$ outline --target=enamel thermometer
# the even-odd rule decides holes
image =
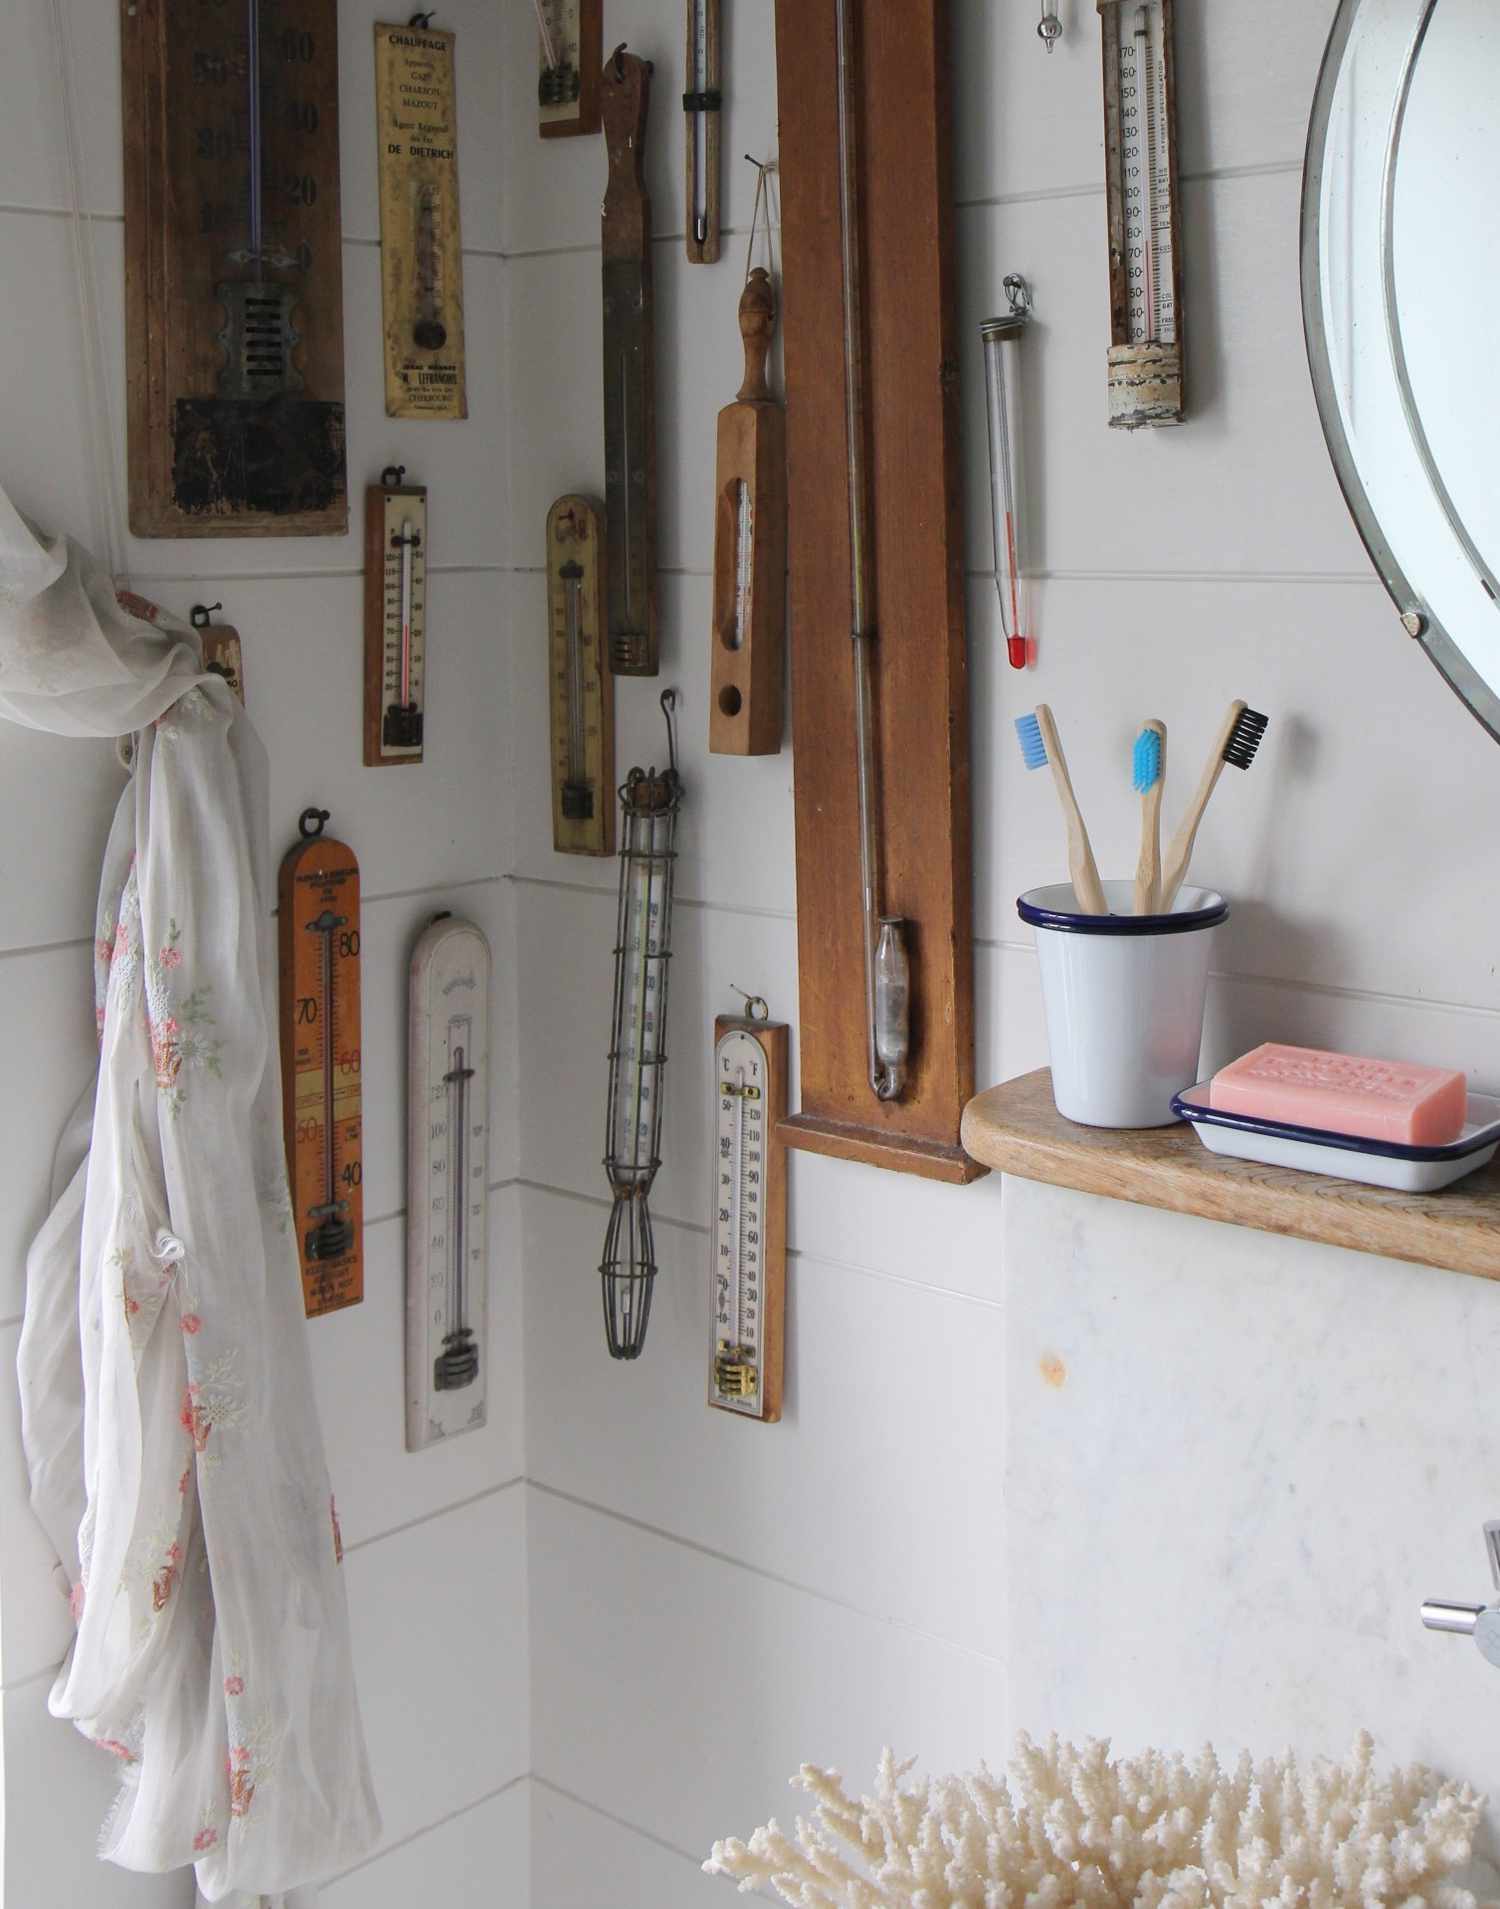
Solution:
[[[660,698],[668,729],[668,767],[633,768],[620,790],[620,867],[606,1125],[605,1166],[612,1198],[600,1270],[607,1343],[612,1358],[638,1359],[644,1346],[657,1270],[648,1199],[659,1164],[675,863],[675,831],[684,790],[677,769],[673,715],[677,692],[669,688]]]
[[[614,735],[613,680],[605,658],[603,586],[603,518],[599,505],[584,496],[559,497],[548,513],[546,529],[546,569],[548,585],[553,842],[557,852],[604,856],[614,852]]]
[[[460,226],[453,32],[418,24],[419,16],[409,25],[376,24],[374,31],[386,415],[456,421],[467,416],[461,231]]]
[[[425,487],[404,484],[405,466],[390,466],[384,470],[380,484],[367,487],[365,502],[365,651],[364,764],[371,767],[423,761],[426,651],[427,495]]]
[[[753,270],[739,300],[738,318],[745,351],[745,376],[735,401],[720,411],[717,424],[713,621],[709,747],[715,753],[762,755],[780,751],[784,725],[787,514],[786,416],[766,384],[766,362],[776,323],[776,292],[765,269]]]
[[[745,1016],[718,1017],[713,1035],[717,1138],[712,1236],[711,1302],[713,1315],[709,1404],[761,1422],[775,1423],[781,1415],[784,1335],[786,1206],[785,1148],[776,1131],[787,1110],[788,1027],[770,1021],[764,1000],[747,995]]]
[[[350,847],[322,833],[328,812],[309,807],[298,820],[302,840],[284,857],[277,886],[283,1103],[293,1222],[309,1318],[360,1302],[363,1296],[359,869]]]
[[[416,941],[410,968],[408,1094],[407,1307],[407,1450],[414,1450],[485,1424],[487,1303],[490,1062],[488,1010],[491,967],[489,944],[474,923],[444,913],[433,920]]]
[[[1173,0],[1098,0],[1102,34],[1112,340],[1109,352],[1109,424],[1126,429],[1179,423],[1183,420],[1182,267],[1175,115]]]
[[[721,0],[685,0],[686,39],[685,70],[689,80],[683,99],[685,115],[685,208],[686,256],[691,263],[716,262],[720,255],[720,200],[722,99],[721,76]]]
[[[599,76],[602,59],[602,0],[533,0],[538,26],[540,64],[538,85],[539,135],[546,139],[599,132]]]
[[[605,65],[602,78],[602,115],[608,160],[608,181],[602,209],[604,429],[608,542],[607,581],[609,662],[615,674],[655,676],[659,668],[653,280],[651,254],[651,202],[644,182],[643,159],[652,66],[620,46]]]

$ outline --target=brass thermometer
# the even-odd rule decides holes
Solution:
[[[771,1021],[764,1000],[747,995],[745,1016],[718,1017],[713,1031],[716,1114],[712,1240],[711,1301],[713,1317],[709,1404],[769,1424],[780,1419],[783,1377],[786,1205],[785,1148],[776,1131],[787,1109],[788,1027]]]
[[[367,487],[365,513],[365,663],[364,762],[367,767],[422,762],[425,702],[427,493],[425,487],[404,484],[405,466],[388,466],[379,484]]]
[[[1102,34],[1112,340],[1109,352],[1109,424],[1124,429],[1180,423],[1184,415],[1182,328],[1182,249],[1179,213],[1173,36],[1173,0],[1098,0]]]
[[[614,853],[615,834],[613,680],[605,661],[603,602],[604,564],[602,511],[594,501],[576,494],[558,498],[547,515],[546,544],[549,616],[549,669],[552,763],[553,843],[558,852],[602,856]]]

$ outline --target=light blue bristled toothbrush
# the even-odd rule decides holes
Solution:
[[[1162,898],[1160,834],[1160,814],[1166,769],[1166,728],[1159,720],[1153,719],[1144,724],[1134,743],[1132,762],[1132,780],[1135,791],[1141,795],[1141,843],[1134,888],[1134,911],[1137,916],[1157,914],[1160,910]]]
[[[1109,911],[1082,816],[1073,790],[1051,710],[1044,704],[1037,706],[1034,713],[1015,718],[1024,763],[1029,771],[1050,765],[1067,829],[1069,868],[1075,898],[1082,913],[1105,916]]]

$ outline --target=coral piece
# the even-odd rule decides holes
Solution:
[[[1450,1878],[1469,1859],[1484,1798],[1417,1765],[1376,1776],[1372,1738],[1360,1735],[1342,1765],[1319,1760],[1304,1773],[1290,1754],[1253,1765],[1248,1754],[1227,1774],[1209,1747],[1193,1760],[1156,1751],[1111,1761],[1108,1741],[1036,1744],[1021,1735],[1005,1781],[988,1772],[905,1783],[913,1765],[883,1754],[873,1797],[850,1799],[838,1774],[805,1764],[794,1783],[814,1798],[815,1810],[788,1838],[773,1819],[749,1838],[718,1841],[704,1870],[739,1879],[742,1892],[768,1883],[795,1909],[1259,1909],[1274,1902],[1276,1909],[1479,1909],[1476,1896]]]

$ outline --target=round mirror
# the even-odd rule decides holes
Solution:
[[[1313,108],[1303,192],[1302,290],[1309,356],[1321,418],[1341,485],[1369,552],[1413,635],[1480,720],[1500,740],[1500,351],[1496,347],[1496,273],[1500,252],[1500,10],[1492,0],[1340,0]]]

